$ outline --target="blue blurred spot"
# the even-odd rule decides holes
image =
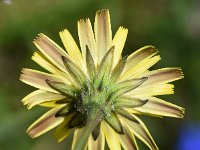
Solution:
[[[180,136],[178,140],[177,147],[178,150],[200,150],[200,124],[190,124],[185,126],[184,126],[181,131]]]

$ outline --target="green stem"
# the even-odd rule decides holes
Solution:
[[[96,126],[99,122],[101,118],[101,115],[99,111],[91,111],[88,116],[86,126],[85,124],[84,132],[83,130],[79,138],[81,139],[79,140],[78,140],[74,148],[74,150],[83,150],[85,146],[92,131]]]

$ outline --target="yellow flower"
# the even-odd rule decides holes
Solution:
[[[184,78],[180,68],[166,68],[150,71],[149,68],[159,61],[160,57],[156,48],[152,46],[145,46],[134,52],[129,57],[122,57],[121,55],[127,36],[128,30],[122,27],[119,28],[112,39],[112,34],[109,11],[107,10],[101,10],[96,13],[94,28],[94,33],[89,19],[82,20],[78,21],[78,32],[80,45],[80,49],[67,29],[59,33],[66,50],[66,51],[61,48],[44,34],[39,34],[34,42],[39,51],[34,53],[32,59],[37,63],[48,71],[48,73],[30,69],[23,69],[20,79],[21,81],[38,89],[22,99],[23,104],[28,106],[28,110],[37,105],[51,108],[50,110],[42,116],[28,128],[27,133],[33,138],[37,137],[46,132],[56,127],[55,135],[56,139],[60,142],[67,138],[70,133],[74,132],[72,149],[79,150],[85,149],[94,150],[103,150],[106,142],[111,150],[120,150],[122,146],[126,150],[138,149],[135,137],[139,138],[142,141],[151,149],[157,150],[158,148],[144,124],[137,116],[140,115],[146,115],[162,117],[166,116],[170,117],[183,118],[184,110],[183,108],[160,99],[154,96],[160,95],[173,94],[174,85],[169,82]]]

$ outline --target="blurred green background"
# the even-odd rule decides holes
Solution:
[[[112,32],[116,32],[117,28],[121,25],[129,29],[128,39],[123,54],[126,55],[143,46],[150,44],[156,46],[159,50],[162,60],[152,68],[176,66],[182,67],[185,78],[175,83],[175,95],[166,96],[162,96],[162,98],[186,108],[186,114],[184,119],[165,118],[161,119],[144,116],[141,117],[144,121],[161,150],[176,150],[181,130],[185,125],[192,124],[199,126],[200,118],[199,112],[200,108],[200,35],[200,0],[141,0],[140,1],[134,0],[13,0],[9,5],[0,0],[0,149],[5,150],[42,150],[46,149],[51,150],[60,150],[69,149],[70,145],[66,140],[60,144],[57,143],[50,132],[36,139],[31,139],[25,132],[27,127],[47,109],[36,107],[29,111],[21,104],[20,100],[35,88],[26,85],[19,81],[20,70],[24,67],[40,69],[30,58],[36,49],[32,43],[37,34],[43,32],[63,47],[58,32],[66,28],[68,28],[78,43],[77,26],[77,20],[88,17],[94,22],[95,12],[100,9],[105,8],[110,10],[112,25]],[[142,150],[148,149],[144,144],[137,140]]]

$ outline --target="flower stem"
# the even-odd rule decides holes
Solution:
[[[87,122],[84,128],[84,131],[81,133],[80,137],[81,139],[77,141],[76,146],[75,144],[74,150],[83,150],[87,142],[89,137],[92,132],[92,131],[96,126],[99,122],[102,116],[100,112],[96,110],[92,110],[94,111],[90,111],[88,114]]]

